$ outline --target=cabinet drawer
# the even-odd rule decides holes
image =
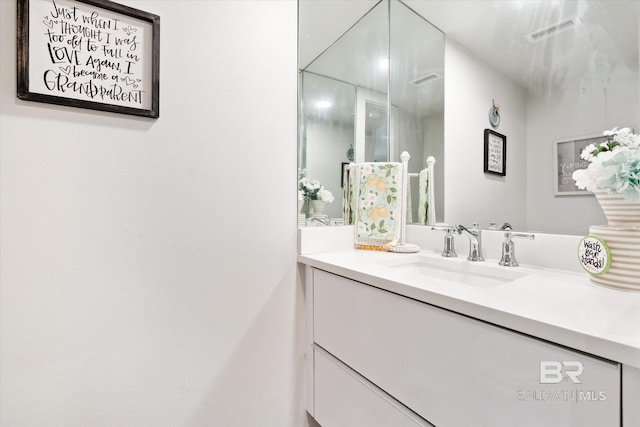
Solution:
[[[319,270],[314,270],[314,341],[336,357],[427,420],[437,426],[455,427],[484,426],[614,426],[620,424],[620,365],[612,363],[520,334]]]
[[[321,349],[314,349],[315,357],[315,419],[324,427],[355,427],[359,426],[374,427],[429,427],[430,425],[375,386]]]

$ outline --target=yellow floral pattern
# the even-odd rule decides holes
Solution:
[[[363,243],[384,245],[395,242],[397,239],[399,224],[396,224],[396,219],[399,219],[397,206],[400,187],[402,165],[398,163],[364,163],[359,166],[359,182],[357,188],[356,235],[356,243]]]

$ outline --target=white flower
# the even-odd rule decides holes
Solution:
[[[328,203],[332,203],[334,201],[334,197],[332,193],[328,190],[325,189],[321,187],[317,194],[318,198],[318,200],[320,200],[324,201]]]
[[[594,191],[602,190],[608,193],[622,193],[627,201],[640,201],[640,135],[633,134],[630,128],[614,129],[602,133],[606,136],[612,137],[607,142],[596,145],[592,144],[584,148],[580,157],[590,162],[587,168],[575,171],[572,176],[579,188]]]
[[[372,173],[373,171],[373,166],[369,164],[365,164],[364,166],[363,164],[360,170],[360,176],[363,177],[368,175]]]
[[[363,201],[363,207],[367,208],[374,204],[377,200],[378,198],[378,194],[370,191],[362,201]]]
[[[591,153],[596,149],[595,144],[591,144],[586,147],[585,147],[581,153],[581,158],[584,160],[591,161],[594,157]]]

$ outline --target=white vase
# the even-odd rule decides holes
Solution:
[[[640,202],[631,202],[626,200],[622,194],[616,193],[610,194],[603,191],[596,191],[594,193],[608,220],[608,225],[619,227],[629,227],[640,226]]]
[[[324,211],[326,207],[327,202],[326,201],[318,200],[311,200],[310,202],[312,211],[312,215],[316,217],[323,215],[324,215]]]

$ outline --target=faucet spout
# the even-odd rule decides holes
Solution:
[[[313,222],[316,221],[322,224],[323,225],[328,226],[331,224],[330,220],[323,220],[319,218],[315,217],[312,216],[312,217],[307,218],[307,225],[308,225]]]
[[[485,261],[482,252],[482,234],[478,224],[474,222],[473,228],[469,229],[462,225],[457,225],[456,228],[459,233],[466,232],[470,242],[469,255],[467,260],[472,261]]]

